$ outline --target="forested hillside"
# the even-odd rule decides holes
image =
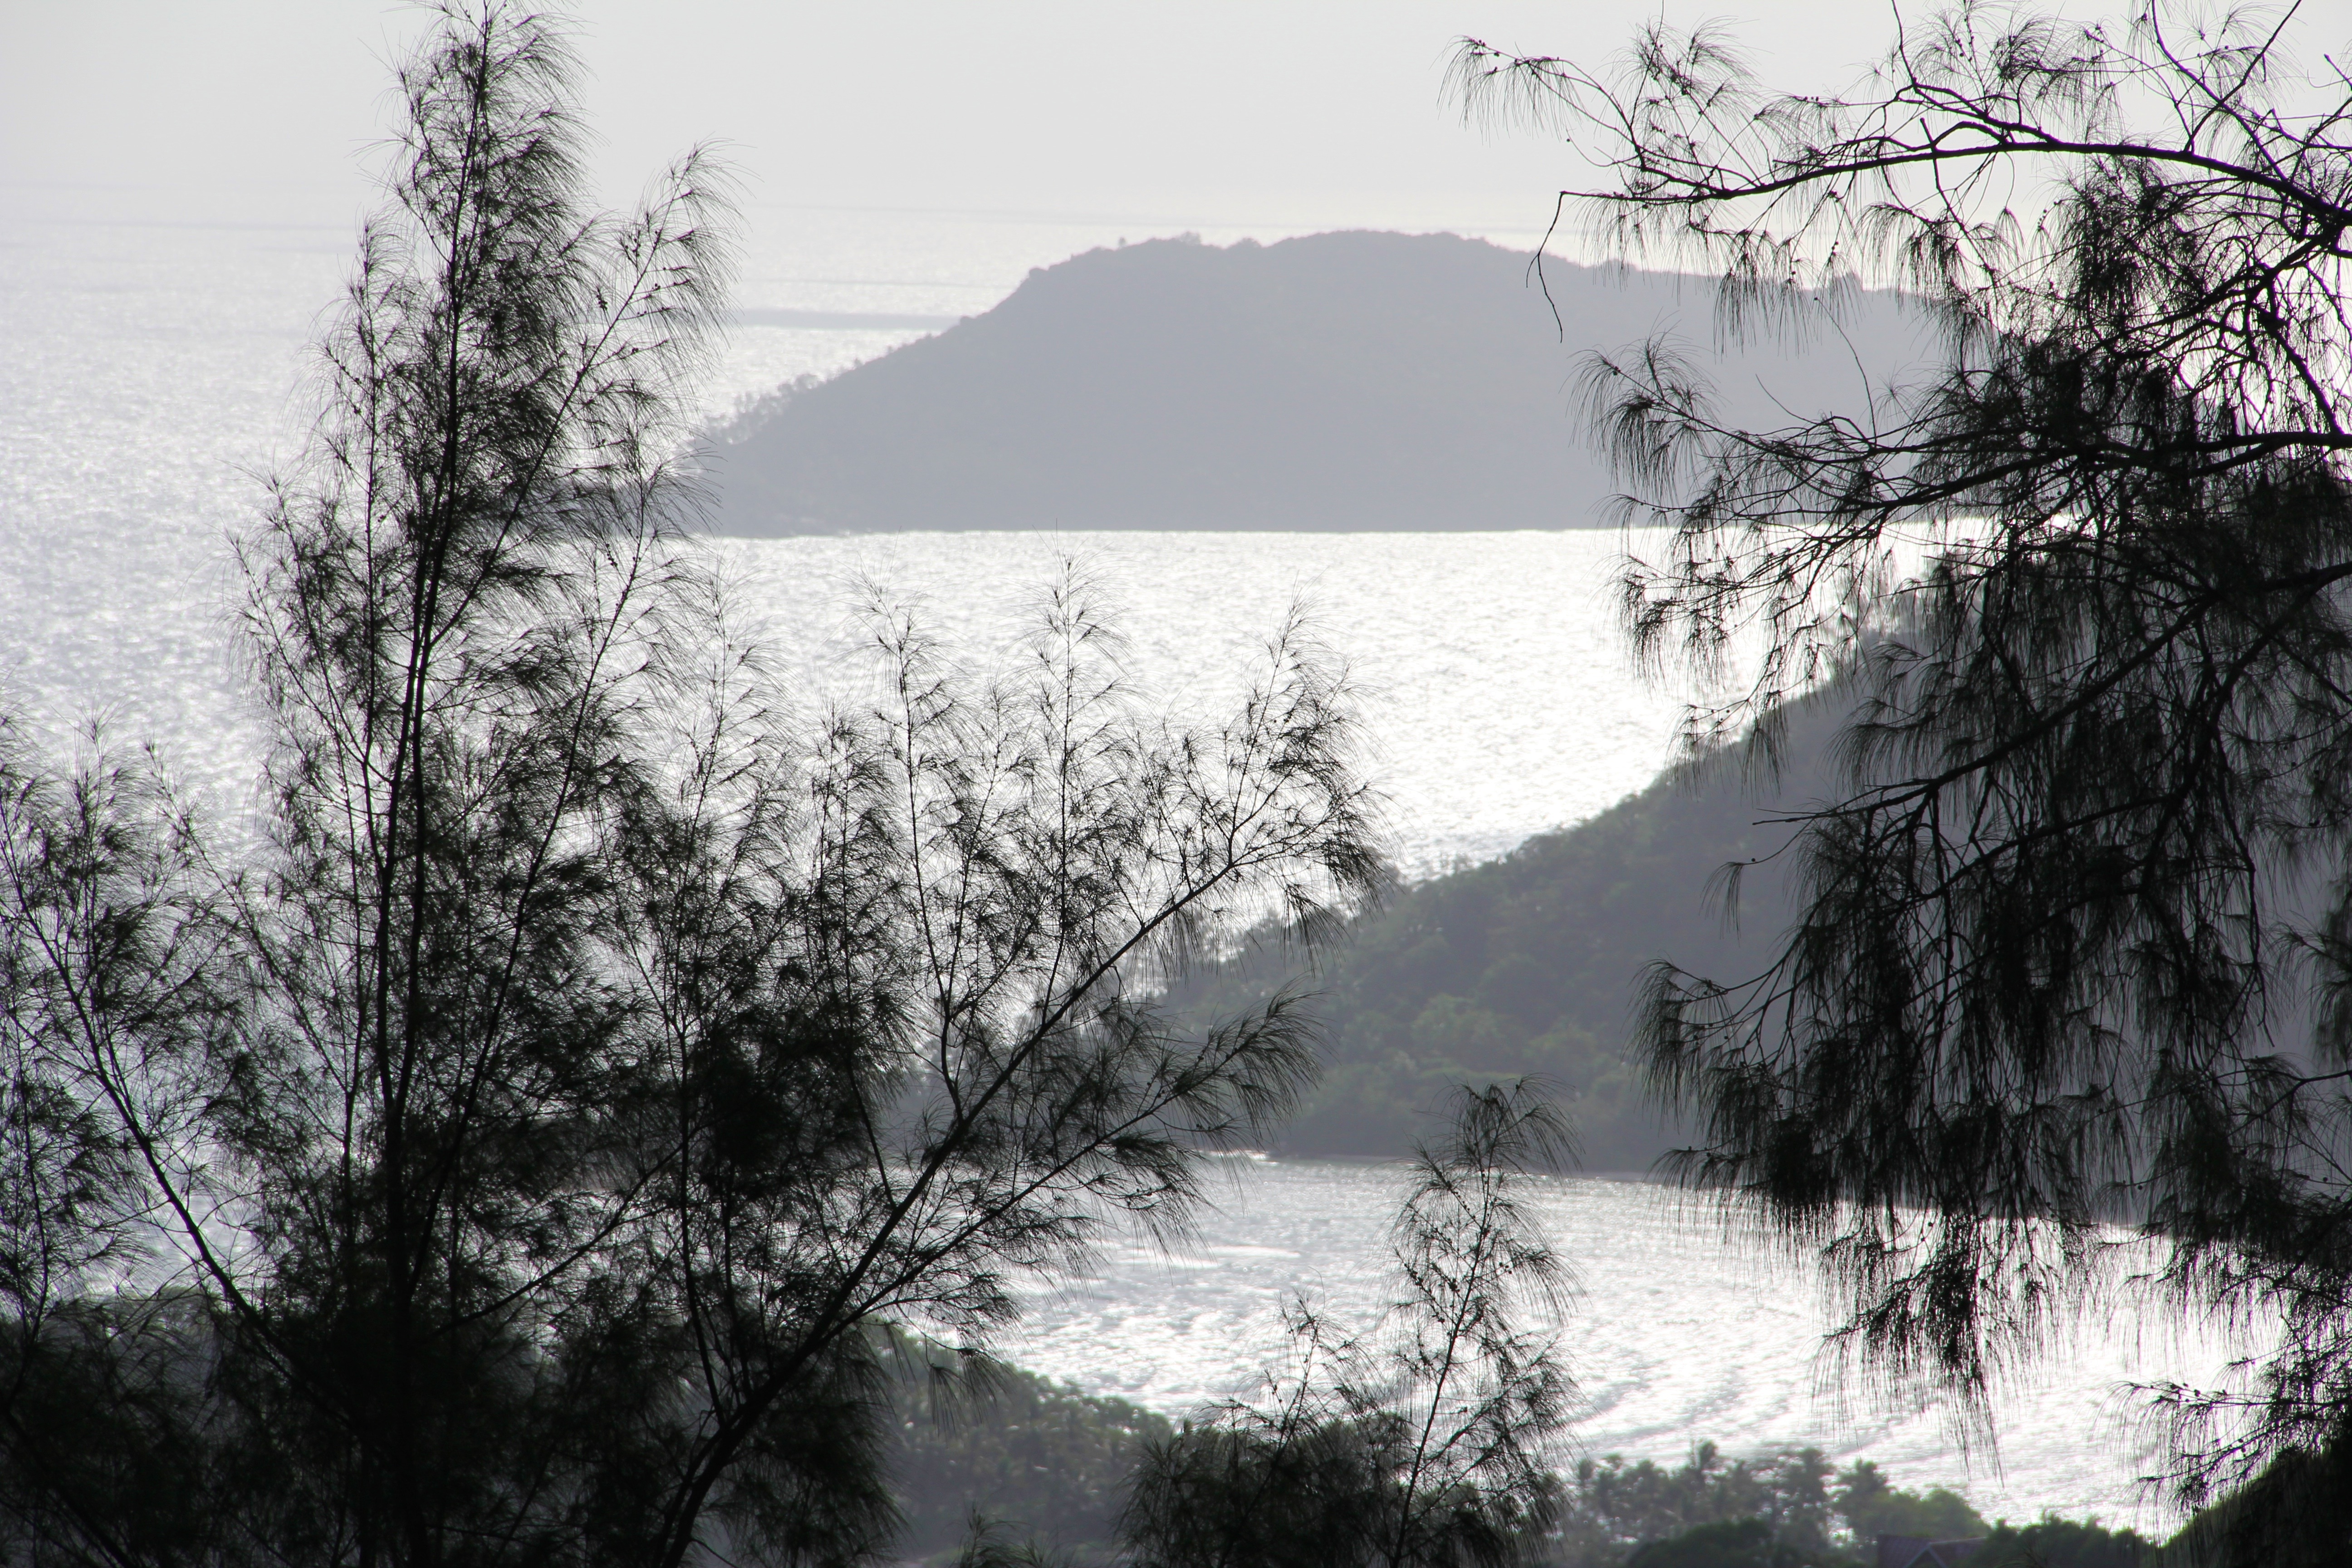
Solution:
[[[1661,958],[1720,979],[1759,961],[1785,924],[1786,889],[1780,861],[1757,866],[1743,875],[1736,929],[1726,927],[1721,870],[1727,862],[1766,855],[1784,843],[1787,830],[1771,825],[1775,801],[1801,802],[1822,793],[1822,759],[1835,714],[1809,706],[1790,723],[1789,765],[1773,795],[1751,788],[1735,753],[1672,769],[1643,792],[1570,830],[1534,837],[1505,858],[1397,889],[1318,954],[1314,1007],[1327,1032],[1326,1073],[1305,1110],[1285,1131],[1285,1151],[1304,1155],[1386,1155],[1408,1149],[1423,1115],[1456,1082],[1540,1073],[1562,1090],[1591,1170],[1640,1170],[1674,1143],[1675,1132],[1645,1106],[1625,1053],[1634,991],[1646,966]],[[1264,996],[1290,965],[1255,950],[1198,969],[1173,993],[1176,1005],[1202,1016],[1235,1010]]]
[[[1088,252],[1034,273],[996,308],[821,384],[784,389],[721,433],[709,458],[721,531],[736,533],[976,528],[1559,529],[1608,521],[1614,483],[1587,438],[1578,382],[1589,349],[1620,350],[1664,331],[1713,361],[1714,289],[1698,279],[1548,260],[1539,278],[1526,255],[1453,236],[1351,232],[1225,247],[1172,239]],[[1715,367],[1732,416],[1779,424],[1792,411],[1866,413],[1858,363],[1880,378],[1913,359],[1917,321],[1885,294],[1857,297],[1843,340],[1818,337],[1806,348],[1771,340]]]

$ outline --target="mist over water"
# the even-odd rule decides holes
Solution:
[[[0,215],[0,697],[57,732],[101,713],[117,741],[156,740],[177,770],[233,813],[243,801],[258,741],[232,658],[229,534],[257,514],[264,472],[297,447],[307,342],[336,299],[352,248],[349,228],[131,225],[52,197]],[[1137,681],[1170,705],[1214,708],[1296,598],[1375,696],[1373,775],[1388,793],[1396,854],[1412,875],[1502,853],[1530,833],[1583,819],[1646,783],[1669,757],[1678,700],[1633,678],[1612,616],[1609,565],[1626,542],[1614,533],[1281,534],[1043,531],[719,541],[710,545],[740,583],[740,605],[816,695],[856,637],[850,583],[867,578],[922,610],[949,641],[984,658],[1015,635],[1019,606],[1075,555],[1122,607]],[[1891,1415],[1813,1397],[1820,1320],[1807,1277],[1759,1261],[1657,1188],[1591,1179],[1560,1182],[1545,1199],[1584,1291],[1563,1332],[1589,1402],[1581,1447],[1676,1460],[1700,1438],[1733,1451],[1804,1440],[1882,1460],[1906,1485],[1967,1481],[1980,1507],[2021,1519],[2046,1507],[2128,1515],[2136,1465],[2103,1418],[2126,1378],[2210,1377],[2223,1350],[2120,1315],[1999,1405],[2000,1469],[1965,1469],[1940,1407]],[[1174,1412],[1243,1387],[1269,1348],[1278,1307],[1303,1289],[1349,1318],[1376,1305],[1392,1176],[1377,1167],[1236,1161],[1197,1247],[1171,1259],[1142,1246],[1112,1245],[1094,1275],[1043,1294],[1010,1352],[1037,1369]],[[801,374],[831,374],[914,334],[875,319],[959,316],[986,310],[1031,268],[1121,236],[1119,225],[835,213],[789,226],[792,240],[747,261],[740,328],[711,387],[712,411]]]

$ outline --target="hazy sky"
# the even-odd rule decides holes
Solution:
[[[1658,0],[1535,4],[1509,0],[590,0],[575,8],[607,198],[625,198],[659,163],[698,139],[727,142],[753,205],[955,209],[1287,226],[1347,223],[1442,227],[1535,214],[1568,169],[1561,152],[1530,136],[1491,137],[1465,128],[1439,93],[1450,42],[1465,32],[1532,51],[1612,55]],[[130,214],[344,223],[365,199],[357,158],[388,123],[387,64],[425,24],[422,11],[363,0],[0,0],[0,194],[21,211],[68,199]],[[1681,23],[1717,16],[1734,22],[1780,78],[1814,87],[1846,81],[1890,36],[1885,0],[1666,0],[1665,15]]]

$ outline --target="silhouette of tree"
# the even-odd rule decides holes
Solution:
[[[494,0],[449,7],[400,78],[407,122],[323,363],[310,445],[241,548],[250,663],[276,737],[252,833],[202,833],[142,762],[100,752],[61,775],[0,733],[0,1498],[12,1555],[88,1563],[853,1562],[880,1550],[895,1521],[879,1467],[888,1321],[975,1344],[1013,1314],[1018,1280],[1069,1263],[1113,1217],[1166,1235],[1187,1223],[1202,1150],[1283,1112],[1312,1063],[1288,999],[1196,1035],[1165,1026],[1149,1002],[1160,970],[1229,919],[1316,912],[1368,887],[1376,865],[1346,682],[1293,625],[1226,725],[1173,729],[1128,688],[1113,628],[1083,584],[1052,591],[1008,674],[966,668],[905,616],[875,612],[871,698],[797,725],[690,540],[684,396],[722,309],[725,184],[702,154],[680,162],[632,218],[580,207],[573,62],[559,28]]]
[[[1834,329],[1839,295],[1858,279],[1902,283],[1944,332],[1946,362],[1871,405],[1760,431],[1728,428],[1668,343],[1595,361],[1589,383],[1602,437],[1635,489],[1626,514],[1666,524],[1672,544],[1625,576],[1625,612],[1643,650],[1722,668],[1751,627],[1765,647],[1735,700],[1694,714],[1701,739],[1755,723],[1754,754],[1769,763],[1781,699],[1832,678],[1855,699],[1846,787],[1794,824],[1801,911],[1774,964],[1717,982],[1662,966],[1646,991],[1646,1060],[1661,1092],[1700,1114],[1706,1142],[1685,1169],[1746,1199],[1821,1255],[1850,1309],[1843,1343],[1881,1376],[1930,1375],[1977,1396],[2102,1277],[2111,1222],[2144,1226],[2180,1300],[2280,1328],[2248,1387],[2163,1391],[2189,1500],[2291,1446],[2324,1446],[2352,1405],[2352,651],[2347,236],[2352,215],[2352,93],[2338,66],[2298,75],[2292,53],[2319,13],[2221,11],[2202,23],[2158,5],[2112,26],[1968,3],[1906,23],[1884,66],[1845,95],[1770,95],[1721,31],[1646,30],[1617,76],[1465,42],[1454,69],[1473,108],[1560,125],[1606,171],[1582,207],[1624,251],[1693,258],[1719,273],[1728,331]],[[1925,574],[1894,587],[1916,548]]]

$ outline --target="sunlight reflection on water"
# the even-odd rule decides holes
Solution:
[[[2118,1309],[2064,1341],[2033,1375],[2004,1389],[1994,1407],[1996,1453],[1960,1454],[1948,1405],[1934,1399],[1888,1406],[1819,1385],[1824,1315],[1810,1271],[1782,1261],[1761,1242],[1727,1247],[1721,1216],[1674,1190],[1633,1180],[1574,1177],[1541,1182],[1535,1202],[1579,1285],[1560,1340],[1583,1400],[1570,1451],[1680,1462],[1697,1441],[1715,1441],[1729,1454],[1814,1443],[1842,1461],[1869,1457],[1906,1485],[1963,1485],[1981,1512],[2024,1521],[2048,1510],[2164,1528],[2137,1489],[2130,1383],[2218,1377],[2231,1351],[2222,1336],[2185,1331],[2165,1312]],[[1094,1272],[1038,1293],[1004,1351],[1020,1364],[1177,1415],[1215,1398],[1246,1394],[1276,1347],[1281,1309],[1303,1293],[1348,1328],[1369,1324],[1392,1289],[1381,1264],[1401,1174],[1392,1165],[1235,1158],[1194,1245],[1171,1255],[1131,1239],[1106,1247]]]

